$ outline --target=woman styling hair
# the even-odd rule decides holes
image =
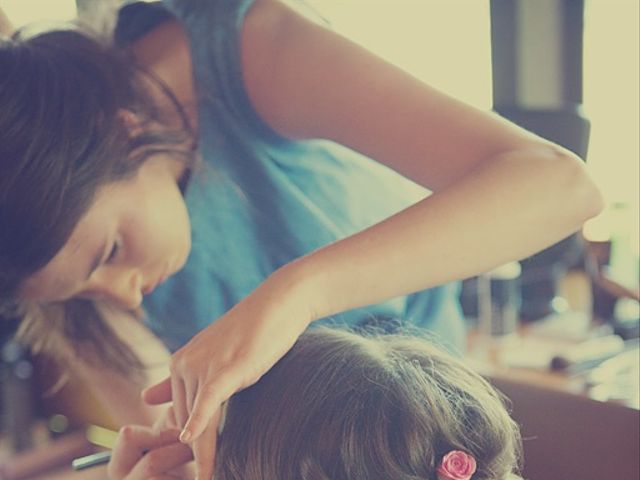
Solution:
[[[482,378],[456,359],[419,335],[362,333],[321,327],[304,333],[285,356],[254,385],[232,396],[225,407],[225,417],[219,428],[215,474],[215,480],[252,480],[275,479],[323,480],[505,480],[516,477],[521,451],[519,429],[510,417],[499,394]],[[115,448],[117,452],[132,448],[124,439],[128,435],[144,435],[149,429],[131,426]],[[154,476],[158,458],[149,457],[142,460],[136,468]],[[112,478],[120,478],[119,465],[111,464]]]
[[[72,30],[16,37],[0,45],[0,297],[5,305],[49,310],[22,325],[31,338],[42,343],[61,331],[73,349],[64,355],[120,421],[149,420],[138,401],[141,386],[126,379],[134,352],[158,337],[173,352],[170,377],[143,393],[147,403],[173,402],[183,441],[192,444],[200,476],[210,477],[219,406],[234,393],[254,383],[284,355],[310,323],[326,319],[353,325],[368,316],[406,318],[407,322],[438,334],[451,345],[463,345],[464,329],[454,281],[531,254],[571,234],[602,208],[602,202],[580,159],[567,150],[523,130],[493,114],[477,110],[431,88],[277,0],[167,0],[160,5],[133,4],[121,12],[157,10],[157,21],[136,32],[122,52]],[[142,306],[153,336],[137,337],[141,325],[96,313],[95,304],[132,312]],[[201,161],[194,167],[189,159],[193,152]]]

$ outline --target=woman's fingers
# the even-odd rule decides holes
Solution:
[[[191,445],[196,465],[197,478],[212,479],[215,468],[215,457],[218,433],[217,428],[220,416],[218,412],[212,420],[203,433],[193,441]]]
[[[186,422],[189,414],[187,407],[185,395],[185,386],[181,377],[177,375],[172,370],[171,383],[171,387],[173,404],[175,417],[180,428],[184,428]]]
[[[185,464],[193,459],[193,455],[191,450],[188,446],[178,442],[176,436],[173,444],[154,449],[145,454],[135,466],[126,480],[147,480],[156,476],[168,476],[172,478],[169,472]]]
[[[182,425],[179,425],[176,417],[173,405],[170,405],[165,414],[154,426],[157,429],[175,429],[182,430]]]
[[[197,393],[197,383],[193,381],[184,381],[186,409],[187,415],[181,427],[184,427],[188,419],[188,417],[192,411],[195,402],[195,398]]]
[[[171,430],[154,431],[148,427],[133,425],[129,425],[122,428],[119,433],[114,447],[112,457],[108,467],[109,478],[118,479],[122,479],[126,478],[145,454],[147,452],[157,448],[172,444],[176,444],[180,431],[175,429]]]
[[[185,442],[193,441],[201,435],[215,416],[217,429],[217,419],[219,419],[219,411],[221,404],[234,394],[241,385],[235,386],[234,381],[237,381],[237,372],[235,376],[232,369],[228,369],[220,372],[215,378],[210,380],[200,388],[196,395],[192,410],[180,436],[180,441]]]
[[[184,427],[190,410],[186,400],[191,399],[187,395],[192,389],[187,392],[186,387],[180,376],[172,372],[171,377],[166,378],[160,382],[142,391],[142,400],[149,404],[155,405],[173,401],[173,413],[180,428]]]
[[[143,390],[142,395],[143,400],[148,404],[155,405],[165,403],[171,401],[172,397],[171,384],[171,379],[172,378],[168,377],[156,384]]]

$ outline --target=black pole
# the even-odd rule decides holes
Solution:
[[[524,128],[561,145],[585,159],[587,155],[590,125],[582,110],[582,73],[584,0],[557,0],[553,2],[532,2],[528,0],[491,0],[491,32],[494,111]],[[583,257],[583,246],[579,235],[572,236],[533,256],[522,261],[522,296],[521,319],[534,320],[555,312],[556,307],[553,301],[558,295],[558,281],[568,268],[581,264]],[[550,53],[548,64],[543,63],[545,59],[536,49],[545,48]],[[527,98],[526,86],[534,87],[535,99]],[[538,9],[554,8],[552,15]],[[554,53],[559,61],[553,62]]]

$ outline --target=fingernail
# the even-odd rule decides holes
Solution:
[[[185,430],[182,431],[179,438],[182,443],[187,443],[190,441],[191,437],[191,433],[190,431],[185,429]]]

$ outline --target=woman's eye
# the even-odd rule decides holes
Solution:
[[[106,260],[106,263],[109,263],[113,261],[117,255],[120,249],[120,241],[118,240],[119,241],[115,241],[109,254]]]

